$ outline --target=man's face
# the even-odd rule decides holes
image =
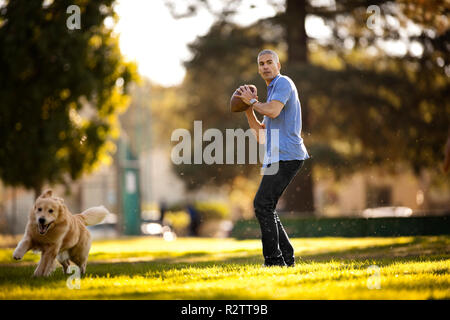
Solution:
[[[279,73],[281,66],[280,64],[272,54],[262,54],[258,59],[258,72],[265,81],[269,81],[275,78]]]

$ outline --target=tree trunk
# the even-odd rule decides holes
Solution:
[[[33,189],[35,195],[35,199],[37,199],[42,193],[42,184],[38,184],[34,186]]]
[[[305,26],[306,12],[306,0],[286,0],[285,24],[286,40],[288,47],[288,64],[301,63],[308,63],[307,38]]]
[[[285,24],[286,36],[286,40],[288,47],[288,55],[287,67],[297,64],[304,64],[308,63],[307,37],[305,28],[306,10],[306,0],[286,0]],[[287,188],[283,194],[282,201],[285,205],[283,209],[290,212],[300,213],[303,215],[313,215],[315,210],[314,201],[314,186],[312,176],[313,169],[312,160],[310,159],[305,161],[304,166]],[[302,136],[305,137],[305,132],[309,132],[309,112],[306,98],[299,95],[302,109]],[[297,89],[301,92],[301,88]]]

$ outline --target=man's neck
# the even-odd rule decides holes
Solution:
[[[279,75],[281,74],[279,72],[276,76],[275,74],[275,77],[269,80],[265,80],[267,86],[269,86],[272,81]]]

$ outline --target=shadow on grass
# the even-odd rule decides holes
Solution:
[[[322,248],[315,250],[300,252],[296,254],[297,256],[313,258],[315,260],[328,260],[331,256],[338,259],[375,258],[390,257],[394,258],[434,254],[445,254],[450,253],[450,239],[439,237],[414,237],[411,241],[404,243],[379,244],[369,247],[359,248],[355,247],[347,249],[330,251],[331,249]],[[179,253],[168,252],[129,252],[122,254],[115,254],[109,260],[110,254],[100,252],[90,255],[90,261],[96,263],[123,262],[151,262],[149,261],[169,263],[186,262],[197,263],[203,260],[210,261],[228,261],[237,258],[237,261],[245,261],[251,256],[257,257],[262,255],[262,249],[240,249],[236,250],[219,252],[212,252],[208,251]],[[134,261],[119,261],[128,258],[134,258]]]
[[[87,267],[87,276],[92,277],[141,276],[158,277],[169,271],[193,268],[203,269],[218,266],[226,268],[253,265],[258,266],[262,265],[263,261],[261,250],[239,250],[222,253],[200,252],[183,253],[175,255],[171,252],[158,252],[145,261],[94,261],[108,254],[99,252],[100,253],[93,254]],[[354,248],[342,251],[306,252],[296,258],[298,265],[317,262],[324,263],[338,261],[347,264],[353,263],[360,264],[360,268],[373,264],[385,266],[401,262],[413,262],[440,261],[450,258],[449,237],[414,237],[411,242],[375,246],[363,248]],[[30,265],[0,266],[0,284],[5,285],[10,284],[36,287],[58,285],[67,279],[68,275],[64,275],[59,265],[49,278],[33,278],[32,275],[37,264]],[[129,252],[117,258],[134,258],[138,253]],[[142,254],[141,258],[146,258],[147,254]]]

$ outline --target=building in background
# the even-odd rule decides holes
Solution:
[[[403,170],[396,174],[390,174],[379,168],[374,168],[342,178],[339,182],[332,179],[324,179],[317,182],[317,186],[315,190],[315,198],[317,206],[316,211],[322,216],[360,216],[362,211],[367,208],[383,207],[390,206],[411,208],[415,215],[435,215],[450,214],[450,193],[446,190],[441,190],[432,186],[430,175],[425,171],[418,177],[414,176],[410,170]]]

